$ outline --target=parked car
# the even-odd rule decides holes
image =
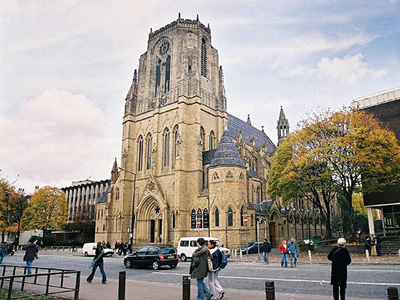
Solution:
[[[182,261],[186,261],[187,259],[192,257],[193,252],[197,249],[197,239],[200,237],[184,237],[179,240],[177,249],[179,256]],[[202,237],[205,239],[206,243],[210,240],[212,240],[216,241],[217,248],[218,246],[220,250],[220,251],[225,252],[224,253],[229,259],[231,252],[228,248],[224,248],[222,244],[218,238],[208,237]]]
[[[97,243],[86,243],[83,245],[82,252],[84,256],[95,256],[95,252],[97,247]],[[113,249],[103,248],[104,254],[105,252],[104,256],[112,256],[114,253]]]
[[[176,268],[179,258],[176,252],[175,248],[168,246],[163,247],[151,246],[144,246],[131,254],[126,256],[124,259],[124,264],[127,268],[136,267],[147,267],[152,266],[153,270],[157,270],[164,266],[168,265],[171,269]]]
[[[263,243],[261,242],[252,242],[245,246],[241,247],[241,249],[242,253],[246,253],[248,252],[250,254],[254,253],[258,253],[258,249],[261,252],[263,252]]]

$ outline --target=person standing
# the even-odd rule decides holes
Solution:
[[[331,285],[333,285],[333,296],[334,300],[339,300],[339,288],[340,290],[340,299],[345,300],[345,292],[347,281],[347,266],[351,263],[350,252],[345,248],[346,240],[343,238],[339,238],[337,243],[339,244],[333,248],[328,255],[328,260],[332,261],[331,276]]]
[[[263,259],[265,264],[269,264],[269,254],[271,251],[272,247],[270,242],[266,239],[264,239],[263,248]]]
[[[213,295],[204,283],[204,278],[207,277],[208,271],[208,255],[210,255],[207,247],[205,244],[204,238],[197,238],[197,244],[198,248],[194,251],[190,267],[189,273],[191,274],[191,278],[197,278],[197,286],[198,290],[197,295],[197,300],[203,300],[205,299],[210,300],[214,300]]]
[[[291,237],[290,241],[287,245],[288,247],[288,251],[290,259],[290,263],[291,267],[292,268],[297,266],[297,258],[299,250],[298,247],[297,243],[294,238],[295,237]]]
[[[31,239],[28,241],[28,245],[26,247],[26,251],[24,256],[23,259],[26,263],[27,269],[27,274],[30,275],[31,273],[31,267],[33,262],[37,257],[38,249],[36,244],[35,244],[33,239]]]
[[[286,239],[281,242],[283,243],[279,245],[279,248],[278,248],[281,254],[281,267],[287,267],[287,254],[288,252]]]
[[[219,282],[218,277],[220,271],[220,267],[222,262],[222,254],[220,250],[216,247],[216,243],[213,239],[208,242],[208,246],[211,256],[212,263],[213,265],[213,271],[208,272],[208,278],[210,286],[211,293],[214,295],[219,295],[219,299],[223,298],[225,293],[222,287]]]
[[[92,262],[92,270],[91,274],[87,277],[87,282],[91,283],[91,281],[92,281],[97,268],[98,266],[102,275],[102,283],[105,284],[106,284],[107,280],[105,271],[104,270],[104,263],[103,259],[104,253],[102,245],[99,241],[97,244],[95,255],[95,256]]]
[[[4,257],[6,253],[6,246],[2,243],[0,243],[0,264],[2,264]]]

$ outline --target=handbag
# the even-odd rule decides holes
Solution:
[[[212,260],[211,259],[209,255],[207,258],[208,267],[208,271],[210,272],[214,271],[213,266]]]

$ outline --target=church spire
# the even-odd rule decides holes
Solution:
[[[286,117],[283,109],[281,105],[280,111],[279,118],[277,122],[278,141],[278,145],[281,144],[286,137],[289,133],[289,123],[287,118]]]
[[[118,169],[117,160],[115,157],[115,161],[114,161],[111,173],[111,182],[113,182],[113,183],[117,180],[118,174]]]
[[[251,125],[250,115],[248,114],[247,120],[247,124]]]

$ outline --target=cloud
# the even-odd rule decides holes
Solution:
[[[353,84],[366,77],[369,77],[375,79],[381,78],[387,74],[386,68],[376,69],[370,67],[367,63],[363,61],[364,58],[362,54],[358,54],[354,55],[347,55],[342,58],[338,57],[331,58],[323,57],[318,64],[316,69],[318,76],[322,79],[326,79],[334,81],[339,81],[343,83],[349,84]]]
[[[54,89],[43,90],[39,96],[24,103],[19,111],[13,116],[0,116],[0,131],[2,138],[0,142],[0,156],[4,159],[1,167],[5,173],[15,176],[20,175],[19,184],[31,184],[24,188],[31,188],[35,185],[51,184],[56,185],[66,185],[75,179],[84,179],[92,175],[100,179],[108,178],[112,163],[113,157],[119,154],[120,138],[112,135],[108,130],[108,124],[104,121],[104,117],[96,103],[82,94],[74,94],[70,92]]]

